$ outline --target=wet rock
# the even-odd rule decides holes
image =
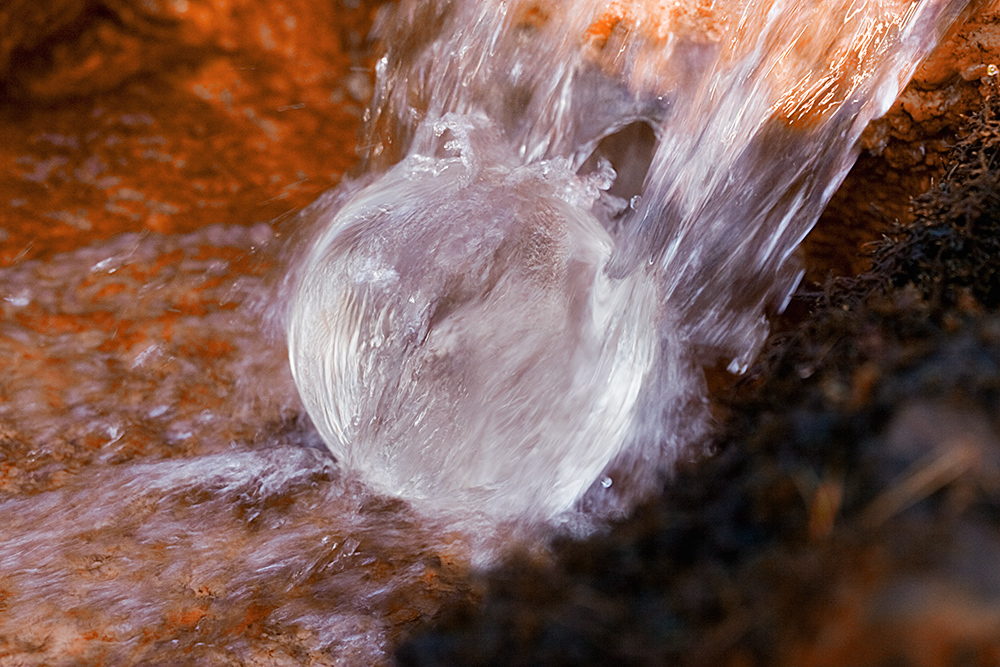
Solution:
[[[400,503],[367,495],[339,476],[329,459],[304,450],[319,444],[294,404],[280,347],[260,338],[260,319],[233,306],[248,294],[262,294],[276,257],[259,249],[284,232],[277,220],[315,199],[355,163],[355,131],[371,88],[365,39],[377,2],[162,0],[11,0],[0,7],[0,284],[0,357],[0,498],[5,556],[0,574],[0,659],[20,664],[372,664],[455,597],[466,601],[446,627],[411,644],[400,660],[421,664],[509,664],[526,655],[545,663],[705,664],[997,663],[996,521],[997,355],[995,219],[978,215],[993,198],[988,179],[937,201],[953,213],[947,226],[925,225],[898,239],[891,289],[876,300],[796,298],[794,312],[813,315],[756,371],[759,382],[728,409],[734,434],[709,463],[680,472],[673,489],[603,538],[557,545],[558,561],[532,552],[472,586],[462,540],[419,525]],[[993,2],[949,39],[886,118],[869,129],[862,159],[808,249],[812,279],[858,274],[869,262],[857,250],[895,220],[912,220],[908,199],[952,167],[943,157],[962,115],[997,93],[997,8]],[[245,470],[190,470],[191,459],[235,452]],[[316,619],[336,604],[346,605],[335,631]],[[148,482],[189,471],[175,493]],[[972,144],[968,169],[978,169],[981,144]],[[87,512],[111,507],[99,523]],[[489,585],[485,604],[469,605]]]
[[[5,137],[0,153],[1,263],[53,254],[123,231],[187,232],[212,223],[252,224],[269,221],[302,207],[334,184],[355,161],[354,141],[361,108],[345,91],[356,90],[369,62],[365,44],[374,5],[357,3],[352,7],[299,0],[280,4],[194,0],[139,2],[109,0],[105,2],[7,4],[0,12],[0,25],[6,25],[0,53],[0,133]]]
[[[868,268],[867,255],[857,249],[876,240],[896,221],[907,223],[914,219],[909,202],[941,178],[946,167],[947,151],[965,117],[980,109],[983,97],[1000,95],[997,76],[989,74],[989,64],[1000,66],[1000,7],[994,2],[976,2],[969,8],[967,20],[956,26],[921,68],[887,114],[871,123],[862,137],[863,154],[829,205],[826,213],[803,246],[808,266],[807,279],[821,285],[829,275],[856,275]]]

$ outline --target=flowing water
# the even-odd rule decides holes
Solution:
[[[626,509],[709,432],[702,365],[722,361],[737,373],[751,361],[799,277],[794,251],[853,162],[858,138],[868,121],[883,112],[966,3],[941,0],[794,2],[465,2],[404,2],[381,18],[376,35],[385,45],[364,139],[366,172],[321,199],[297,221],[307,230],[288,252],[267,227],[210,227],[189,236],[130,235],[63,255],[0,269],[0,347],[9,364],[0,378],[1,461],[0,638],[4,659],[20,663],[376,664],[413,624],[458,591],[468,563],[486,563],[499,552],[494,537],[562,523],[576,529]],[[286,326],[288,344],[267,330],[272,318]],[[292,257],[285,281],[275,278],[283,251]]]
[[[305,405],[335,456],[382,492],[399,495],[432,512],[477,510],[501,519],[552,520],[581,504],[591,516],[619,510],[650,489],[678,456],[704,434],[708,418],[700,367],[723,360],[734,373],[747,368],[767,334],[767,314],[780,311],[801,275],[792,254],[854,162],[858,138],[869,120],[885,112],[914,70],[966,3],[950,1],[600,2],[407,2],[378,28],[385,43],[366,140],[372,176],[331,196],[313,211],[319,230],[295,264],[288,328],[291,366]]]

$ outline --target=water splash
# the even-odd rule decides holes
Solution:
[[[376,29],[386,51],[378,62],[376,94],[367,119],[367,175],[323,199],[308,212],[318,229],[290,275],[289,354],[299,394],[332,452],[378,490],[402,496],[430,512],[478,511],[499,518],[553,519],[576,506],[597,515],[617,511],[648,491],[684,450],[705,435],[709,421],[700,366],[723,359],[735,373],[747,368],[767,334],[767,314],[781,310],[802,274],[792,255],[856,158],[856,143],[867,122],[885,112],[920,62],[968,3],[963,0],[894,0],[651,2],[580,0],[548,3],[464,1],[402,2]]]
[[[277,243],[268,226],[210,226],[188,235],[127,234],[68,253],[0,268],[0,355],[7,361],[0,391],[0,656],[15,665],[283,664],[385,665],[394,643],[421,616],[431,616],[460,583],[472,549],[467,539],[416,515],[401,502],[380,497],[339,469],[301,413],[282,347],[261,332],[261,308],[273,298],[270,274],[277,263]]]

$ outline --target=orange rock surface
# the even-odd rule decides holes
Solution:
[[[218,222],[242,224],[269,222],[303,206],[337,182],[353,162],[357,125],[372,88],[364,44],[373,11],[372,4],[345,3],[176,0],[149,2],[68,0],[58,3],[13,2],[0,10],[0,85],[3,91],[0,123],[0,263],[46,256],[124,231],[184,232]]]

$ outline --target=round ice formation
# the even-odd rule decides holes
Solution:
[[[425,510],[477,510],[496,517],[550,517],[570,507],[598,477],[629,437],[640,388],[655,357],[657,297],[651,285],[639,280],[610,281],[603,270],[612,250],[611,239],[589,210],[596,191],[558,162],[524,166],[479,165],[462,156],[442,158],[411,157],[362,190],[329,219],[300,264],[288,324],[290,361],[301,396],[320,433],[339,460],[379,490],[406,498]]]

